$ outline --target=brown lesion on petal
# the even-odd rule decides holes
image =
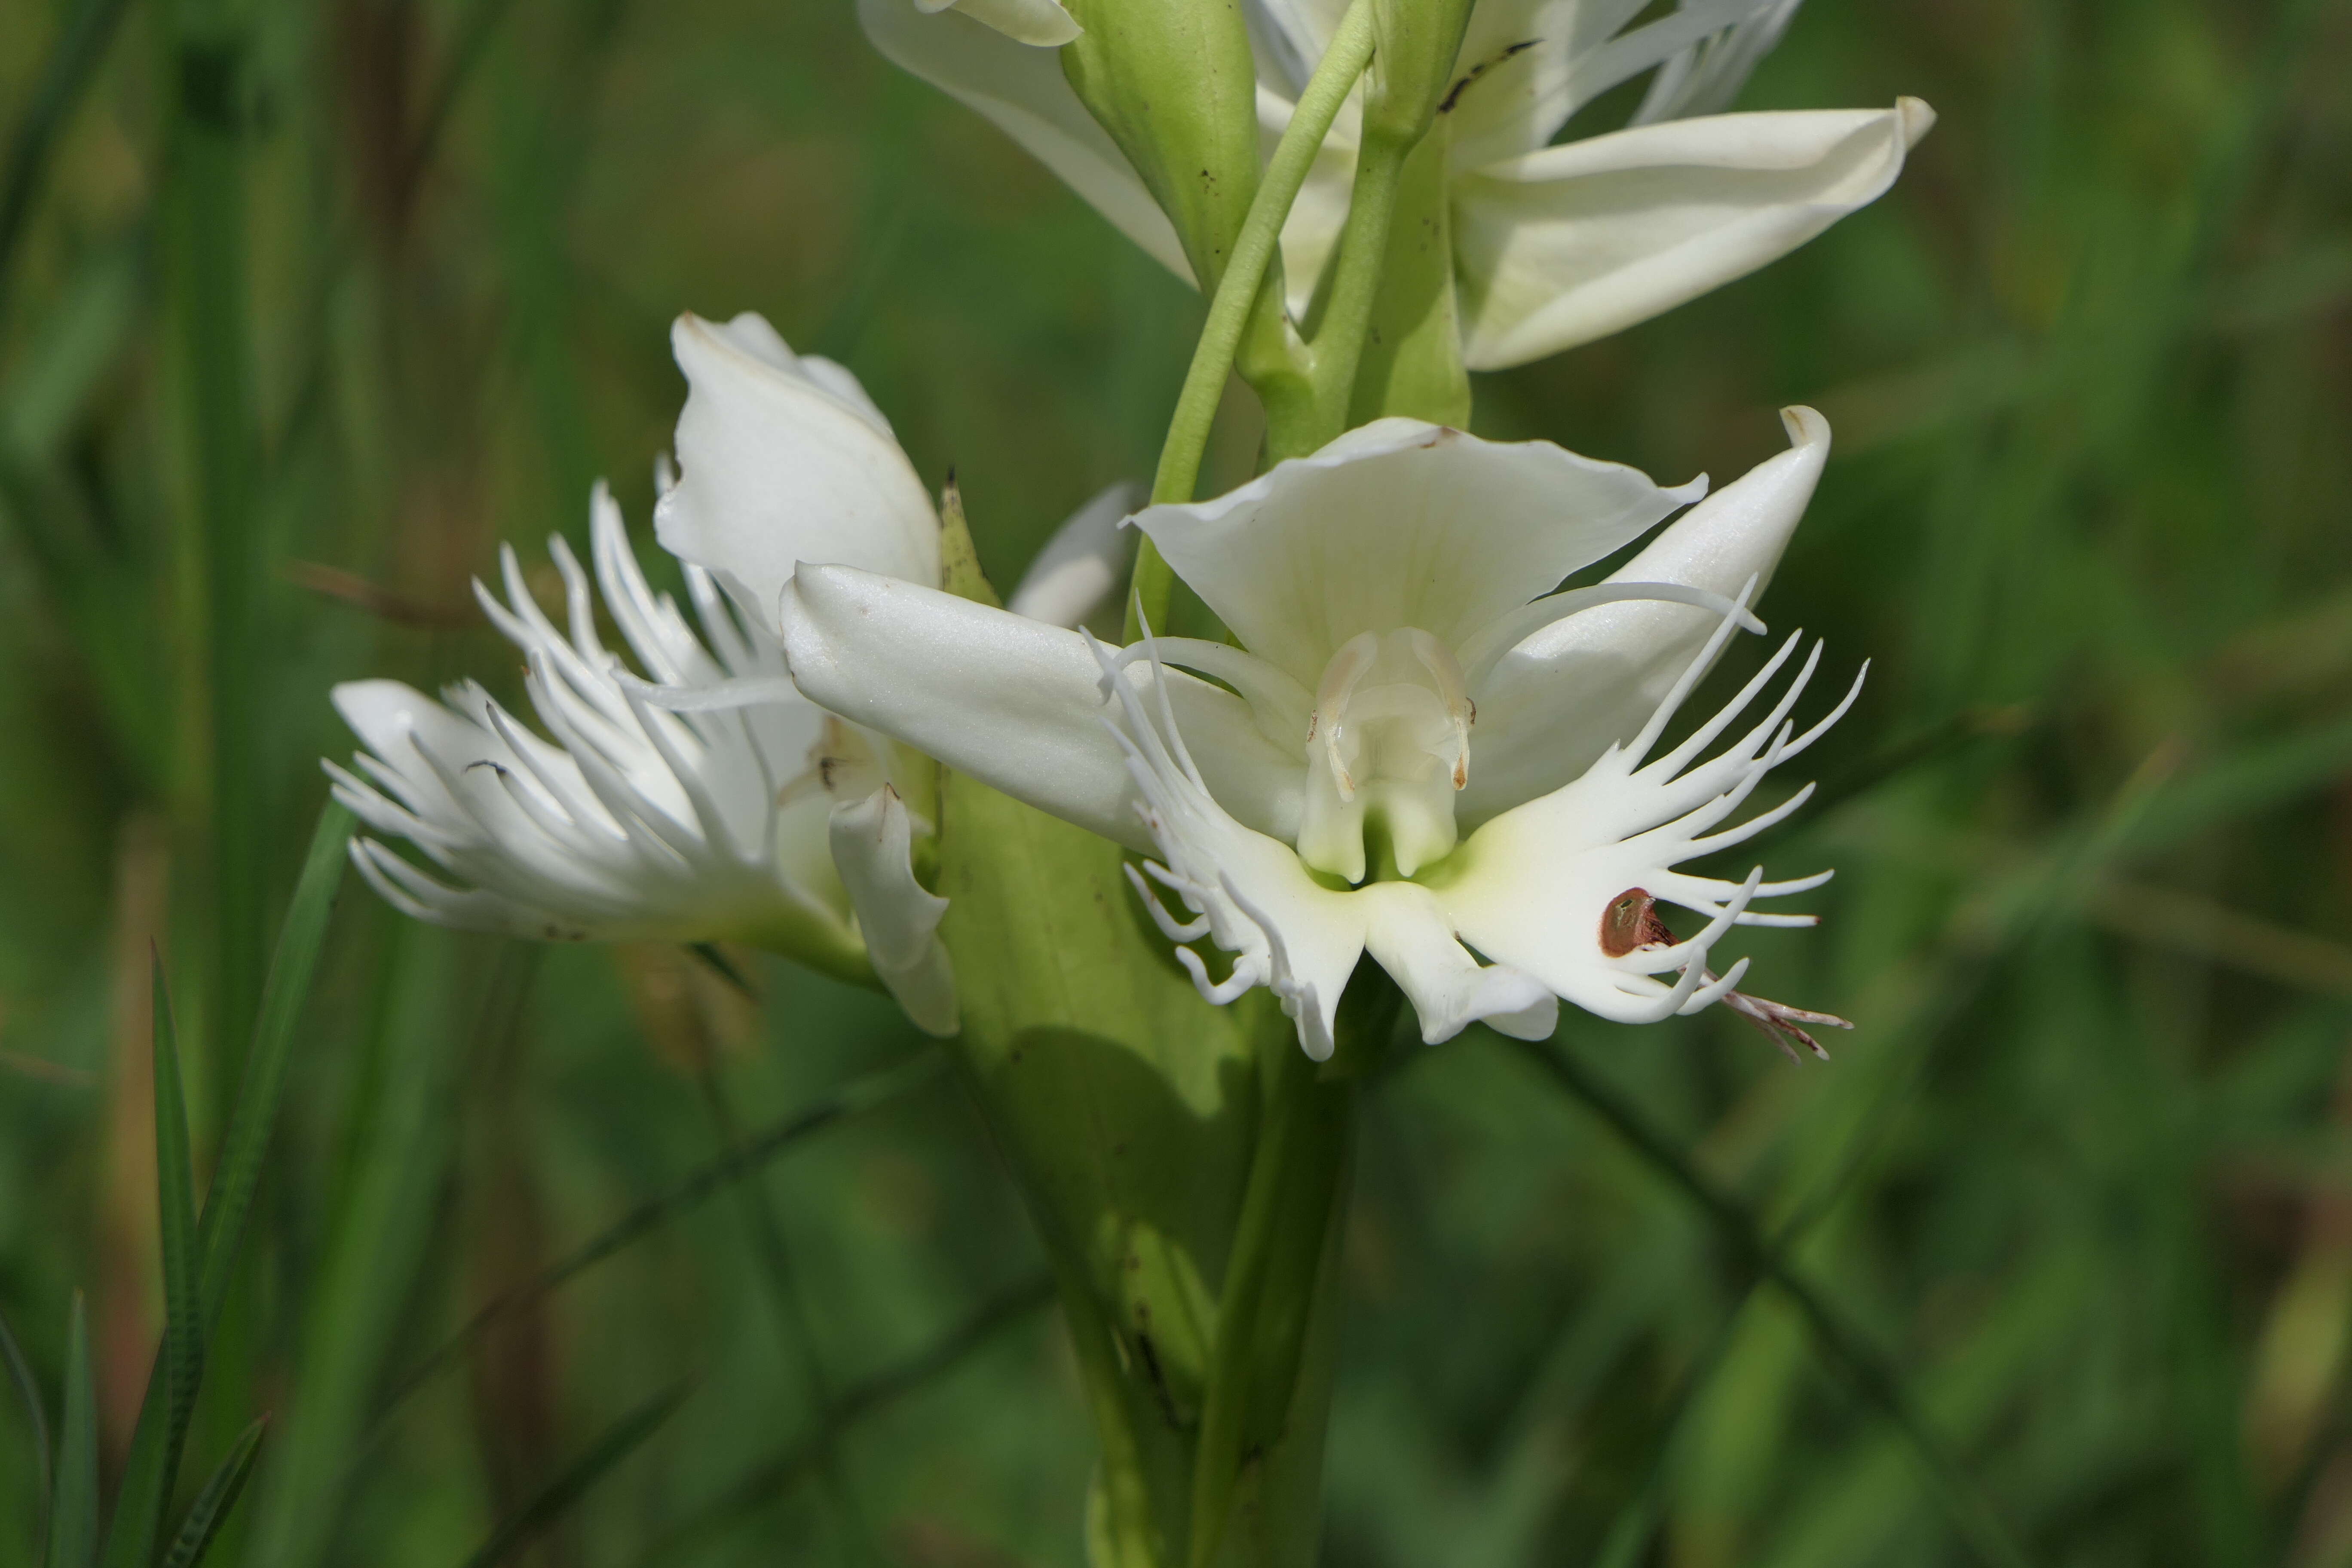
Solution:
[[[1674,937],[1655,912],[1655,898],[1639,887],[1628,889],[1609,901],[1601,919],[1599,938],[1602,952],[1614,959],[1645,947],[1671,944]]]
[[[1854,1025],[1840,1016],[1798,1008],[1734,990],[1722,998],[1723,1005],[1759,1028],[1794,1063],[1801,1063],[1799,1044],[1819,1059],[1829,1060],[1829,1054],[1807,1027],[1851,1029]],[[1633,888],[1612,898],[1604,909],[1599,930],[1599,945],[1607,956],[1617,959],[1641,949],[1672,944],[1674,937],[1655,910],[1655,898],[1642,888]],[[1703,973],[1703,982],[1713,982],[1713,973]]]

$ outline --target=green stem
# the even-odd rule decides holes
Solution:
[[[1126,1394],[1125,1377],[1113,1336],[1082,1268],[1074,1267],[1060,1248],[1055,1248],[1054,1270],[1058,1292],[1100,1448],[1097,1485],[1101,1517],[1088,1520],[1090,1539],[1099,1531],[1099,1550],[1089,1547],[1090,1568],[1160,1568],[1162,1536],[1155,1516],[1145,1458]]]
[[[1242,1194],[1242,1221],[1234,1235],[1216,1318],[1216,1336],[1200,1418],[1200,1440],[1192,1452],[1192,1513],[1187,1536],[1190,1568],[1204,1568],[1215,1561],[1246,1458],[1244,1436],[1252,1400],[1276,1392],[1253,1386],[1265,1363],[1259,1331],[1267,1305],[1267,1279],[1275,1270],[1275,1249],[1302,1240],[1283,1223],[1296,1213],[1292,1189],[1316,1144],[1321,1115],[1314,1067],[1286,1031],[1260,1058],[1266,1089],[1256,1155],[1249,1164],[1249,1186]]]
[[[1165,440],[1150,499],[1156,503],[1191,501],[1218,403],[1244,332],[1257,312],[1284,223],[1338,112],[1371,58],[1374,37],[1371,0],[1353,0],[1296,109],[1253,200],[1228,267],[1219,280]],[[1146,537],[1136,561],[1127,636],[1129,641],[1140,635],[1140,622],[1164,626],[1173,583],[1172,574]]]
[[[1302,455],[1325,444],[1346,429],[1350,403],[1380,290],[1402,172],[1417,142],[1394,134],[1367,138],[1360,151],[1348,216],[1339,244],[1328,300],[1312,340],[1312,397],[1307,417],[1269,436],[1272,458]]]

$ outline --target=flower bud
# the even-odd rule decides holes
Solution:
[[[1065,74],[1080,100],[1116,142],[1173,225],[1181,241],[1194,279],[1204,292],[1214,289],[1255,191],[1260,160],[1255,63],[1242,11],[1237,5],[1191,0],[1076,0],[1069,8],[1085,31],[1061,50]]]
[[[1456,61],[1471,10],[1471,0],[1374,0],[1375,50],[1369,74],[1364,119],[1366,139],[1396,137],[1409,145],[1420,141],[1452,89]]]

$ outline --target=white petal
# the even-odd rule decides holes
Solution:
[[[1767,0],[1755,12],[1734,26],[1684,50],[1661,65],[1631,123],[1644,124],[1677,118],[1726,111],[1762,57],[1776,46],[1794,16],[1802,0]]]
[[[1056,0],[946,0],[945,5],[916,0],[917,7],[928,15],[950,7],[1023,44],[1048,49],[1074,40],[1083,30]]]
[[[1526,1040],[1548,1038],[1557,1026],[1558,998],[1537,978],[1507,965],[1482,965],[1461,943],[1439,900],[1426,889],[1410,882],[1378,882],[1350,894],[1366,910],[1366,946],[1413,1005],[1424,1043],[1437,1044],[1453,1037],[1472,1022],[1485,1020],[1502,1032]]]
[[[994,123],[1045,165],[1132,240],[1183,279],[1192,277],[1176,232],[1117,146],[1089,114],[1066,79],[1056,53],[1023,45],[954,9],[926,16],[911,0],[858,0],[858,17],[874,47],[895,64],[949,93]]]
[[[672,329],[673,350],[690,387],[676,436],[681,478],[655,509],[657,537],[671,552],[712,573],[736,594],[747,613],[772,626],[779,594],[799,559],[840,561],[929,584],[939,580],[938,524],[927,491],[881,416],[845,370],[815,357],[794,359],[763,321],[741,316],[723,329],[687,314]]]
[[[1643,8],[1646,0],[1482,0],[1473,10],[1457,62],[1454,102],[1447,113],[1454,167],[1469,168],[1544,148],[1577,108],[1575,63],[1589,58]]]
[[[1602,605],[1547,626],[1504,657],[1473,695],[1477,702],[1476,765],[1457,805],[1467,822],[1478,822],[1577,777],[1612,744],[1632,737],[1721,622],[1719,614],[1684,605],[1643,600]],[[1716,493],[1664,530],[1608,582],[1675,584],[1734,597],[1752,577],[1760,595],[1809,502],[1830,451],[1831,433],[1823,416],[1808,407],[1782,411],[1792,446]]]
[[[1082,635],[940,592],[849,568],[809,565],[785,596],[784,638],[794,679],[810,698],[845,718],[903,742],[1024,803],[1135,848],[1150,842],[1133,815],[1133,792],[1123,758],[1101,722],[1111,710]],[[1301,770],[1296,758],[1262,735],[1242,700],[1204,680],[1170,671],[1169,689],[1213,786],[1244,819],[1278,835],[1296,831]]]
[[[1612,749],[1573,783],[1496,817],[1478,829],[1426,880],[1465,942],[1490,959],[1534,976],[1560,996],[1601,1016],[1642,1023],[1718,999],[1729,987],[1705,975],[1711,944],[1743,921],[1749,900],[1801,890],[1806,882],[1778,883],[1767,893],[1760,867],[1738,886],[1678,873],[1677,864],[1740,841],[1782,819],[1807,797],[1810,788],[1735,826],[1713,832],[1742,807],[1771,771],[1846,710],[1843,703],[1799,742],[1786,720],[1813,665],[1809,661],[1758,724],[1715,757],[1692,766],[1692,759],[1742,714],[1770,679],[1769,670],[1677,749],[1644,766],[1643,753],[1669,722],[1712,652],[1697,655],[1629,750]],[[1604,919],[1615,900],[1635,890],[1706,910],[1707,928],[1680,942],[1608,950],[1602,942]],[[1672,987],[1650,977],[1672,971],[1681,977]]]
[[[907,809],[895,791],[887,785],[862,799],[835,806],[829,817],[832,857],[855,910],[873,969],[914,1022],[927,1033],[945,1037],[960,1026],[950,958],[935,935],[949,902],[925,890],[914,876],[911,862],[911,827]]]
[[[1415,626],[1456,648],[1489,623],[1551,588],[1570,573],[1615,550],[1704,491],[1704,481],[1667,490],[1632,468],[1585,458],[1548,442],[1496,443],[1418,421],[1390,417],[1348,433],[1308,458],[1286,460],[1249,484],[1213,501],[1150,507],[1135,518],[1171,565],[1251,650],[1313,691],[1333,653],[1355,635]]]
[[[1136,536],[1119,523],[1145,496],[1144,488],[1132,481],[1121,481],[1105,489],[1078,510],[1044,546],[1023,576],[1006,605],[1013,613],[1070,629],[1099,618],[1124,613],[1118,600],[1134,555]]]
[[[1351,891],[1333,890],[1316,882],[1289,847],[1235,822],[1205,784],[1188,743],[1192,731],[1158,695],[1136,683],[1135,671],[1097,643],[1091,648],[1120,703],[1120,727],[1116,732],[1139,791],[1140,814],[1165,864],[1150,866],[1151,879],[1176,895],[1200,921],[1180,925],[1141,878],[1133,879],[1158,924],[1180,943],[1205,933],[1234,958],[1230,974],[1217,982],[1197,953],[1180,945],[1178,954],[1205,998],[1222,1004],[1255,984],[1271,988],[1295,1023],[1302,1048],[1314,1059],[1327,1059],[1335,1049],[1337,1006],[1358,961],[1368,946],[1413,1002],[1428,1041],[1447,1039],[1475,1018],[1486,1017],[1528,1038],[1549,1034],[1557,1006],[1543,987],[1521,973],[1482,967],[1456,939],[1444,910],[1425,888],[1391,881]]]
[[[568,637],[538,608],[509,552],[509,603],[480,595],[494,621],[528,656],[527,690],[554,741],[533,732],[472,682],[455,683],[439,704],[395,681],[354,682],[336,689],[335,703],[367,747],[352,772],[329,765],[337,795],[386,837],[406,838],[456,881],[442,881],[377,843],[362,858],[362,871],[398,908],[443,923],[552,939],[751,940],[843,973],[864,966],[846,900],[827,847],[822,793],[806,805],[779,800],[809,764],[809,743],[825,721],[797,691],[754,710],[677,716],[648,704],[647,687],[601,644],[589,574],[559,545],[570,625]],[[614,616],[651,669],[692,689],[730,683],[729,670],[698,641],[668,598],[652,595],[635,562],[617,511],[599,488],[593,521],[596,571]],[[734,629],[705,578],[694,579],[709,624],[729,628],[729,659],[745,670],[782,669],[781,647],[756,628]]]
[[[1640,127],[1544,150],[1457,175],[1454,196],[1466,362],[1475,370],[1505,369],[1607,335],[1752,271],[1812,237],[1890,187],[1907,151],[1933,123],[1933,112],[1919,100],[1905,99],[1891,110],[1725,115]]]

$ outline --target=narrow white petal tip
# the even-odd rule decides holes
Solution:
[[[1784,426],[1793,447],[1805,447],[1818,445],[1826,449],[1831,440],[1831,428],[1825,417],[1815,409],[1805,405],[1790,405],[1779,411]]]
[[[1922,99],[1910,96],[1899,97],[1895,107],[1900,118],[1906,149],[1916,144],[1933,128],[1937,119],[1937,111]]]
[[[951,962],[935,934],[949,903],[921,887],[911,868],[911,820],[898,793],[887,784],[868,796],[834,807],[827,827],[833,858],[856,911],[874,971],[919,1028],[938,1037],[952,1037],[961,1026]]]

